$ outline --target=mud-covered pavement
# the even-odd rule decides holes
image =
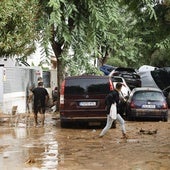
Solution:
[[[27,127],[20,122],[17,127],[10,127],[5,123],[0,122],[0,170],[40,170],[38,169],[47,170],[114,170],[170,170],[170,120],[167,122],[134,122],[126,121],[127,134],[130,137],[126,140],[121,138],[121,133],[119,123],[116,129],[112,129],[102,138],[98,138],[101,129],[93,128],[83,128],[61,129],[59,120],[51,119],[50,113],[46,118],[45,127],[33,127],[33,125]]]

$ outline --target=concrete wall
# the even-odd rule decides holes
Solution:
[[[26,104],[26,100],[28,95],[28,91],[31,86],[37,86],[37,78],[41,76],[42,76],[42,72],[40,68],[22,67],[2,67],[4,66],[0,67],[0,110],[4,113],[10,113],[11,111],[12,106],[17,105],[18,105],[18,112],[23,113],[27,111]]]
[[[2,66],[0,66],[0,114],[2,112],[2,108],[3,96],[3,77],[4,67]]]

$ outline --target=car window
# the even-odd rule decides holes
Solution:
[[[136,73],[137,72],[133,69],[131,68],[125,68],[119,67],[115,69],[115,71],[126,72],[132,73]]]
[[[123,84],[123,82],[122,78],[116,77],[112,77],[111,80],[112,78],[112,82],[122,82]]]
[[[105,94],[109,93],[110,89],[109,79],[92,79],[85,78],[81,79],[71,79],[67,81],[66,80],[65,90],[65,94],[79,95],[84,94],[91,94],[89,93],[98,94]]]
[[[162,102],[163,98],[163,97],[161,93],[160,92],[150,91],[144,91],[142,92],[136,92],[133,97],[134,100],[151,100],[160,101],[161,100]]]

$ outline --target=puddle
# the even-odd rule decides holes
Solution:
[[[52,169],[57,169],[58,161],[58,143],[54,137],[55,137],[54,132],[49,132],[49,129],[41,128],[33,128],[15,127],[13,128],[9,128],[8,130],[6,129],[5,133],[1,136],[0,145],[7,146],[0,153],[0,169],[5,170],[11,169],[16,170],[30,170],[28,169],[34,170],[45,169],[43,170]]]

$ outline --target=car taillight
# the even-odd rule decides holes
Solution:
[[[130,107],[132,108],[135,108],[136,107],[133,101],[130,103]]]
[[[60,96],[60,104],[64,104],[64,93],[65,81],[63,81],[61,85]]]
[[[110,90],[111,91],[114,89],[113,84],[111,80],[109,80]]]
[[[162,106],[163,109],[168,109],[168,106],[166,102],[164,102]]]

